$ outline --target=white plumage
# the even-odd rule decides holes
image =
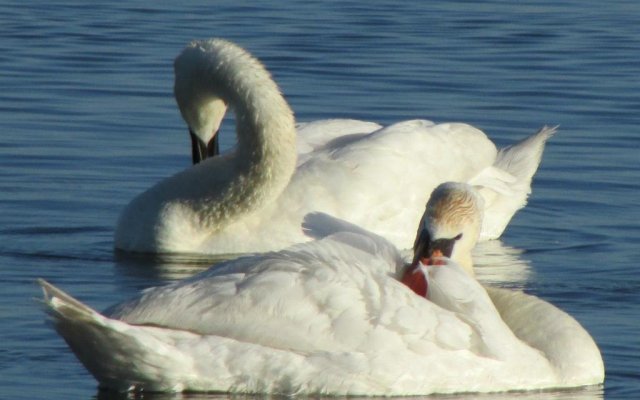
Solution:
[[[298,229],[303,218],[308,212],[324,212],[352,222],[385,237],[400,248],[410,248],[413,238],[408,227],[418,221],[430,191],[443,181],[461,181],[480,186],[486,205],[486,216],[481,238],[490,239],[500,235],[515,212],[525,205],[532,177],[539,165],[545,142],[555,130],[546,128],[511,147],[499,151],[483,132],[466,124],[437,124],[422,120],[405,121],[385,127],[366,122],[349,120],[330,120],[298,125],[298,135],[291,110],[268,73],[256,59],[234,44],[222,40],[194,41],[175,60],[175,95],[182,114],[194,135],[206,140],[217,130],[227,105],[236,112],[238,148],[219,157],[211,158],[162,181],[135,198],[121,214],[115,233],[115,247],[128,251],[163,253],[171,252],[229,254],[274,250],[308,240]]]
[[[390,242],[349,223],[321,214],[308,215],[304,228],[307,233],[320,239],[285,250],[228,261],[184,281],[144,291],[140,296],[116,306],[101,315],[44,281],[40,281],[55,327],[80,360],[102,385],[118,390],[209,391],[256,393],[355,395],[423,395],[433,393],[524,390],[597,384],[603,381],[604,369],[599,350],[587,332],[570,316],[543,300],[513,290],[485,289],[456,262],[469,258],[455,250],[450,261],[421,268],[427,271],[428,299],[419,296],[398,280],[406,267],[400,253]],[[455,232],[455,243],[465,250],[477,240],[480,203],[468,185],[444,184],[435,191],[445,200],[460,192],[466,196],[455,202],[429,202],[422,225],[431,231],[418,237],[438,241]],[[450,215],[431,211],[435,206],[451,211]],[[473,218],[457,218],[465,213]]]

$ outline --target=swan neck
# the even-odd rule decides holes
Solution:
[[[474,271],[472,257],[470,253],[465,253],[467,254],[460,255],[457,260],[456,260],[461,267],[472,277],[475,277],[475,273]]]
[[[175,94],[183,115],[190,115],[188,109],[203,110],[214,102],[227,105],[236,115],[237,150],[220,160],[225,166],[226,176],[211,177],[222,184],[216,188],[215,196],[199,206],[213,209],[216,218],[213,222],[218,228],[231,221],[237,221],[240,215],[259,211],[261,207],[278,197],[286,187],[295,170],[297,153],[295,140],[296,134],[293,113],[270,74],[258,60],[239,47],[227,41],[214,39],[193,42],[179,55],[175,62],[176,81]],[[211,169],[210,174],[216,174],[220,169]],[[203,111],[191,113],[202,115]]]

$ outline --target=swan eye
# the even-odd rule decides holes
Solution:
[[[455,239],[453,240],[457,241],[461,239],[463,235],[461,232],[460,234],[459,234],[453,238]]]

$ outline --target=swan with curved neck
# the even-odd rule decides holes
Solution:
[[[478,186],[485,201],[486,217],[482,226],[481,239],[494,238],[500,235],[513,214],[525,205],[532,177],[538,167],[546,140],[553,134],[554,129],[545,128],[523,141],[499,151],[481,131],[464,124],[436,124],[422,120],[406,121],[378,129],[375,124],[352,121],[330,121],[302,126],[298,136],[306,150],[298,160],[296,127],[292,112],[277,86],[261,63],[240,47],[223,40],[193,41],[175,60],[175,98],[194,140],[194,159],[213,152],[210,142],[215,136],[227,107],[236,114],[237,148],[218,157],[212,157],[160,182],[135,198],[121,214],[115,233],[115,247],[127,251],[161,253],[173,252],[223,254],[277,250],[309,239],[298,229],[306,213],[317,211],[335,215],[386,237],[401,248],[411,248],[413,237],[404,228],[419,218],[430,190],[443,181],[464,181]]]
[[[424,395],[434,393],[504,391],[583,386],[602,383],[605,371],[597,344],[574,318],[544,301],[517,291],[494,289],[486,290],[454,260],[468,260],[465,254],[478,236],[481,209],[477,194],[466,184],[443,184],[432,194],[415,240],[414,262],[407,268],[399,251],[387,240],[350,223],[321,214],[309,214],[303,227],[307,233],[321,239],[284,250],[230,260],[185,280],[149,290],[100,314],[44,281],[40,281],[55,328],[102,386],[118,390],[163,391],[204,391],[320,395]],[[424,293],[417,292],[418,278],[423,279]],[[415,275],[415,282],[404,282],[407,274]]]
[[[275,200],[287,185],[295,169],[296,161],[296,136],[293,114],[270,75],[258,61],[240,48],[223,40],[194,41],[175,59],[175,96],[182,114],[192,131],[200,138],[206,132],[216,131],[227,105],[236,113],[238,142],[236,150],[222,157],[217,157],[163,181],[135,199],[122,216],[116,234],[116,245],[125,249],[130,245],[142,244],[141,250],[188,251],[189,243],[197,243],[223,229],[227,225],[259,209],[261,204]],[[130,224],[131,219],[137,219],[137,224]]]

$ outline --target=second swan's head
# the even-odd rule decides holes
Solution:
[[[414,246],[414,263],[420,261],[424,262],[435,257],[446,257],[450,258],[462,266],[470,275],[474,275],[471,257],[471,251],[477,242],[482,224],[483,211],[483,200],[472,186],[464,183],[447,182],[440,185],[433,191],[427,204],[425,212],[420,222]]]

